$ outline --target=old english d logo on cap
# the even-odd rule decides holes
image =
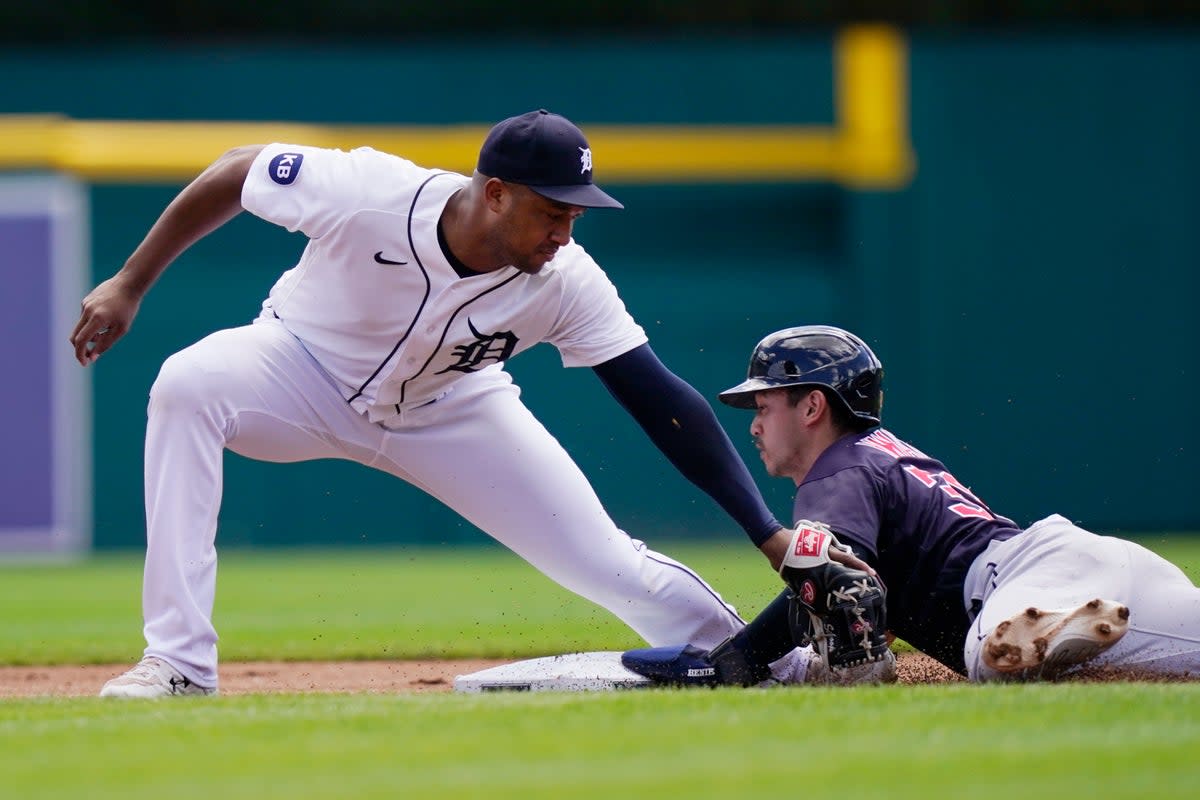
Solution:
[[[504,120],[493,127],[481,147],[477,168],[484,175],[527,186],[535,192],[553,200],[583,207],[623,208],[622,204],[607,194],[592,182],[593,158],[591,148],[580,129],[564,117],[541,109]]]

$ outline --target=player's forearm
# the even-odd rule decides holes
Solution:
[[[167,267],[181,254],[203,237],[225,224],[242,210],[241,191],[250,166],[262,146],[250,146],[230,150],[219,158],[179,193],[165,209],[115,277],[129,290],[143,296]]]
[[[739,524],[756,547],[762,547],[782,526],[769,510],[738,453],[714,419],[712,427],[705,425],[691,427],[691,433],[697,439],[687,446],[674,447],[674,452],[663,451],[681,473],[706,493]]]
[[[720,425],[711,407],[695,389],[665,368],[646,344],[597,368],[596,372],[614,396],[636,420],[654,443],[683,475],[707,494],[740,525],[754,544],[760,546],[782,527],[767,508],[743,461]]]
[[[758,544],[759,549],[769,562],[772,568],[777,571],[787,553],[790,544],[792,531],[787,528],[780,528],[779,530]]]

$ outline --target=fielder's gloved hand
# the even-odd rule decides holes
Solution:
[[[831,530],[823,524],[802,520],[796,524],[791,544],[780,568],[780,574],[793,593],[789,615],[794,639],[798,645],[812,644],[830,669],[836,670],[882,659],[887,655],[886,626],[886,590],[876,577],[832,560],[829,555],[830,548],[850,550],[838,542]]]

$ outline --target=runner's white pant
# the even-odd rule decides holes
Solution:
[[[1074,608],[1096,598],[1115,601],[1130,608],[1129,629],[1118,643],[1088,663],[1140,670],[1153,673],[1200,676],[1200,591],[1179,568],[1141,545],[1117,538],[1095,535],[1076,526],[1062,516],[1054,515],[1038,522],[1013,539],[993,543],[973,563],[965,588],[966,600],[982,599],[982,607],[967,636],[964,653],[970,679],[984,681],[998,676],[981,662],[982,643],[997,624],[1031,607],[1052,610]]]
[[[216,530],[222,491],[222,461],[224,447],[249,458],[279,463],[328,458],[348,459],[395,475],[434,496],[564,587],[608,609],[653,646],[690,642],[707,649],[740,629],[744,623],[710,586],[684,565],[651,550],[616,527],[575,462],[518,399],[519,390],[504,371],[495,368],[464,376],[446,397],[374,425],[348,405],[330,379],[298,341],[277,320],[261,318],[251,325],[217,332],[166,360],[150,393],[145,459],[145,483],[148,541],[143,590],[146,654],[163,658],[200,686],[217,687],[217,635],[211,620],[216,586]]]

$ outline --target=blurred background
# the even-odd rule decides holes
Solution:
[[[374,2],[8,2],[0,10],[0,376],[0,444],[5,454],[0,502],[0,549],[18,551],[137,548],[143,544],[142,450],[147,392],[164,358],[215,329],[248,323],[279,273],[294,264],[305,241],[246,214],[184,254],[152,290],[131,333],[89,371],[71,365],[68,338],[84,292],[116,271],[180,187],[229,146],[274,140],[344,147],[372,145],[429,165],[468,172],[488,125],[541,106],[573,118],[592,139],[597,181],[626,204],[625,212],[588,214],[575,235],[607,270],[664,361],[708,397],[743,378],[750,349],[767,332],[797,324],[832,323],[862,334],[886,364],[885,425],[937,457],[994,509],[1024,525],[1056,511],[1102,533],[1200,531],[1194,488],[1200,322],[1194,310],[1200,259],[1200,13],[1195,4],[1016,2],[835,3],[831,2],[442,2],[426,5]],[[487,537],[411,487],[351,463],[259,464],[229,454],[218,542],[225,546],[484,543]],[[618,523],[637,538],[739,540],[743,536],[705,496],[677,475],[587,370],[562,370],[553,348],[541,347],[510,364],[528,404],[580,463]],[[748,439],[749,413],[716,408],[778,516],[790,517],[791,484],[766,477]]]

